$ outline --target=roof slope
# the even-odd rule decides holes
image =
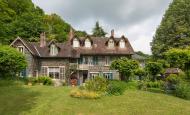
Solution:
[[[134,54],[134,51],[132,47],[127,38],[122,37],[120,38],[114,38],[116,44],[115,48],[109,49],[106,44],[106,42],[111,38],[107,38],[91,37],[90,38],[92,41],[92,46],[93,47],[89,48],[84,47],[84,42],[87,37],[82,37],[80,38],[79,38],[81,45],[81,46],[77,48],[73,48],[72,46],[72,42],[73,41],[69,40],[63,43],[59,43],[53,42],[59,47],[59,51],[58,55],[54,56],[50,56],[49,49],[50,51],[49,45],[44,46],[46,47],[40,47],[40,43],[36,42],[28,42],[24,41],[27,46],[36,56],[42,57],[46,58],[45,57],[70,58],[79,58],[81,54],[82,55],[130,55]],[[126,43],[126,48],[119,48],[118,45],[119,41],[124,38]],[[49,44],[51,41],[48,43],[46,44]]]

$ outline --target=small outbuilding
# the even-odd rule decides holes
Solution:
[[[182,70],[178,68],[167,68],[165,72],[165,75],[166,77],[170,75],[171,74],[175,74],[178,75],[181,71],[182,73]]]

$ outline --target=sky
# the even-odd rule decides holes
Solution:
[[[151,50],[150,43],[152,40],[155,33],[156,29],[159,25],[164,14],[172,0],[32,0],[35,4],[41,8],[48,14],[55,13],[59,15],[68,23],[72,25],[75,29],[85,31],[90,34],[92,33],[92,29],[95,25],[95,22],[98,21],[105,31],[108,33],[107,36],[110,36],[111,30],[114,29],[115,35],[116,37],[120,37],[123,35],[128,38],[131,44],[135,51],[141,51],[148,54],[151,54]]]

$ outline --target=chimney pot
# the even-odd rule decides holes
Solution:
[[[114,37],[114,29],[112,29],[111,32],[111,37]]]
[[[70,41],[74,36],[74,32],[72,27],[70,27],[69,38]]]
[[[46,37],[45,32],[42,32],[40,35],[40,47],[45,47],[46,45]]]

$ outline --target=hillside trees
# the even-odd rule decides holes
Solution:
[[[38,41],[39,36],[41,32],[46,32],[49,39],[54,39],[60,42],[62,42],[66,40],[71,26],[66,22],[59,16],[56,14],[51,14],[49,15],[45,14],[43,10],[37,6],[33,4],[31,0],[0,0],[0,44],[9,44],[18,36],[26,40],[31,41]],[[82,36],[86,34],[85,32],[81,31],[77,31],[78,35]]]

